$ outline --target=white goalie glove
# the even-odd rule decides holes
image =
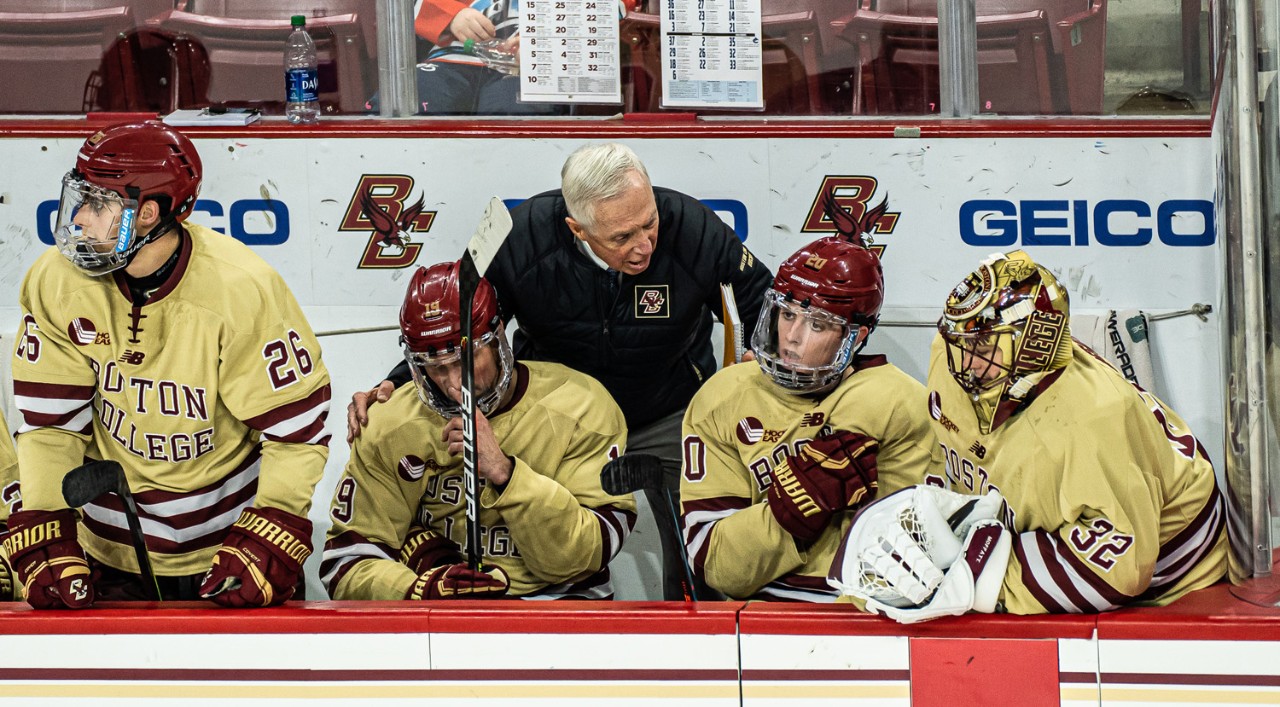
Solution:
[[[905,488],[873,503],[859,513],[837,552],[827,581],[833,588],[866,601],[866,609],[906,624],[975,611],[987,613],[994,612],[1011,550],[1012,536],[1003,524],[1004,498],[994,490],[983,496],[968,496],[931,486],[922,485]]]

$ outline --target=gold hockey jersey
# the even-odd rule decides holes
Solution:
[[[1004,610],[1016,614],[1099,612],[1134,603],[1162,605],[1221,579],[1226,569],[1225,510],[1209,458],[1182,419],[1156,397],[1138,388],[1077,341],[1073,343],[1072,361],[1053,377],[1047,378],[1020,411],[998,411],[991,434],[981,435],[971,403],[949,372],[941,336],[933,344],[928,382],[930,417],[946,458],[945,477],[929,480],[962,493],[982,494],[995,487],[1009,504],[1008,524],[1017,534],[999,601]]]
[[[21,509],[21,496],[19,483],[17,458],[13,440],[4,416],[0,414],[0,536],[7,523],[8,517],[13,512]]]
[[[60,487],[63,475],[88,457],[120,461],[134,495],[157,575],[188,575],[206,571],[227,530],[246,506],[273,507],[305,517],[328,454],[325,422],[331,393],[317,340],[282,277],[245,245],[204,227],[186,224],[176,269],[142,307],[134,306],[122,273],[95,278],[82,273],[52,247],[29,270],[20,293],[22,316],[13,357],[14,396],[24,418],[16,439],[24,504],[29,509],[65,509]],[[138,570],[119,498],[112,494],[84,507],[80,540],[87,552],[110,566],[133,572]]]
[[[732,598],[822,602],[833,602],[839,593],[827,585],[826,577],[844,531],[854,514],[846,511],[806,550],[798,549],[792,537],[776,521],[766,502],[770,468],[825,429],[859,432],[880,442],[877,458],[879,495],[922,482],[929,473],[940,473],[941,461],[925,411],[923,386],[879,355],[855,358],[856,372],[844,379],[832,392],[817,397],[784,393],[754,362],[730,366],[713,375],[689,403],[683,423],[684,462],[681,489],[685,542],[692,566],[707,584]]]
[[[625,448],[626,427],[621,411],[603,387],[592,378],[558,364],[517,361],[510,399],[488,419],[502,450],[515,461],[512,475],[503,492],[481,482],[479,515],[483,562],[501,567],[510,578],[510,596],[538,598],[612,598],[608,565],[635,524],[634,498],[609,496],[601,489],[600,469]],[[417,576],[397,558],[412,524],[447,535],[466,553],[466,517],[461,455],[451,455],[441,437],[446,420],[420,402],[415,385],[401,386],[388,402],[371,407],[368,426],[352,445],[350,460],[335,490],[330,512],[333,522],[324,551],[320,575],[333,599],[402,599]]]

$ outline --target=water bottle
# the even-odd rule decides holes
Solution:
[[[477,42],[471,38],[464,41],[463,48],[466,53],[479,57],[484,63],[488,67],[506,75],[519,75],[519,57],[517,53],[512,52],[507,49],[505,40],[495,38],[487,41]]]
[[[318,122],[319,112],[317,68],[318,64],[314,42],[305,27],[305,15],[295,15],[290,19],[293,30],[288,39],[285,55],[286,101],[285,116],[291,124],[312,124]]]

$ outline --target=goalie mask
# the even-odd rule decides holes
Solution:
[[[112,126],[96,133],[85,142],[78,154],[76,167],[63,178],[55,241],[61,253],[84,272],[97,277],[126,266],[143,246],[164,234],[190,214],[201,186],[202,164],[193,144],[178,131],[155,121]],[[138,230],[139,208],[148,201],[155,202],[159,210],[159,221],[145,233]]]
[[[809,393],[827,390],[839,381],[877,323],[884,293],[882,270],[878,257],[865,247],[839,235],[817,240],[803,247],[780,266],[771,289],[766,291],[761,312],[750,344],[762,371],[789,393]],[[862,326],[869,328],[865,335],[860,334]]]
[[[970,395],[983,435],[990,432],[997,408],[1005,400],[1023,401],[1048,374],[1067,365],[1071,357],[1068,295],[1050,271],[1036,264],[1024,251],[992,255],[950,293],[938,327],[945,344],[950,373],[964,391]]]
[[[459,299],[459,262],[448,262],[420,268],[413,274],[400,314],[401,344],[421,401],[445,418],[462,415],[462,405],[439,386],[436,380],[461,380],[461,323]],[[472,304],[472,334],[476,375],[475,406],[484,414],[489,415],[502,401],[513,377],[514,360],[499,314],[496,293],[487,280],[480,278]],[[486,367],[492,372],[491,381],[484,381]]]

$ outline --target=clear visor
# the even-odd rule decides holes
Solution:
[[[752,338],[752,349],[764,372],[785,389],[799,393],[821,391],[839,380],[852,358],[859,329],[843,318],[818,308],[802,306],[771,289],[766,292],[761,314]]]
[[[1019,332],[1019,328],[1008,326],[981,328],[965,327],[962,323],[950,322],[944,319],[939,322],[939,329],[946,345],[948,367],[953,377],[966,392],[976,395],[1006,382],[1011,375],[1015,338]]]
[[[139,204],[110,190],[85,182],[70,171],[64,178],[57,223],[54,234],[55,242],[61,253],[78,267],[92,275],[102,275],[124,266],[138,237],[136,230],[136,216]]]
[[[415,352],[405,346],[404,355],[422,402],[444,417],[455,417],[462,414],[462,406],[450,389],[461,388],[461,351],[458,347],[435,353]],[[477,408],[484,414],[489,415],[501,401],[511,380],[514,367],[514,357],[500,327],[478,338],[475,344],[476,391],[475,396]],[[496,366],[486,367],[481,358],[494,355]]]

